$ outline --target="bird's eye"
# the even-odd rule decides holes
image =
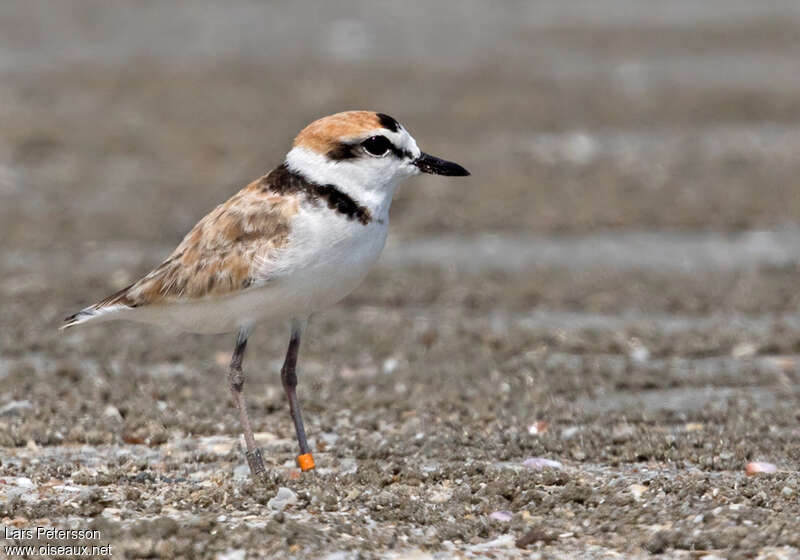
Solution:
[[[363,141],[361,144],[368,153],[374,156],[383,156],[388,153],[392,146],[391,142],[384,136],[373,136]]]

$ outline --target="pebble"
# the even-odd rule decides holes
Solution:
[[[528,427],[528,433],[531,435],[539,435],[548,432],[549,422],[541,420],[542,421],[537,421],[532,424]]]
[[[512,512],[505,510],[500,510],[492,512],[489,516],[489,518],[495,520],[503,522],[507,522],[511,521],[513,516]]]
[[[523,463],[523,466],[533,469],[537,470],[541,470],[546,468],[563,469],[563,464],[557,461],[539,457],[527,458]]]
[[[268,501],[267,506],[271,509],[280,511],[291,505],[295,505],[298,500],[297,496],[291,489],[284,487],[280,487],[275,496]]]
[[[640,484],[634,484],[629,487],[629,491],[630,491],[635,500],[639,501],[644,493],[649,489],[645,486]]]
[[[639,363],[643,363],[647,362],[650,358],[650,353],[649,349],[642,345],[634,343],[631,346],[629,353],[629,358],[634,362]]]
[[[760,473],[773,473],[777,471],[776,465],[766,462],[759,462],[755,461],[747,463],[746,468],[746,474],[749,476],[753,476]]]
[[[577,426],[570,426],[562,429],[561,434],[561,439],[565,440],[569,440],[580,432],[581,428]]]
[[[0,415],[10,415],[18,413],[24,410],[31,409],[33,405],[27,400],[16,400],[8,403],[0,407]]]
[[[207,452],[217,455],[226,455],[232,450],[235,443],[235,439],[228,436],[218,436],[209,436],[198,438],[196,444],[198,449]]]
[[[246,556],[246,551],[243,549],[229,549],[224,552],[217,555],[217,560],[244,560]]]
[[[113,520],[118,522],[121,521],[121,514],[123,513],[123,509],[111,507],[107,507],[102,511],[101,515],[103,518]]]
[[[470,546],[469,549],[473,552],[483,552],[490,551],[494,549],[511,548],[515,547],[515,540],[514,536],[510,534],[502,535],[492,540]]]
[[[582,461],[586,459],[586,454],[582,451],[579,449],[575,449],[571,451],[571,457],[577,461]]]
[[[444,503],[448,501],[452,498],[453,492],[448,489],[444,489],[440,490],[434,491],[430,494],[429,501],[433,503]]]
[[[11,477],[4,480],[14,485],[23,488],[33,488],[34,484],[32,480],[26,477],[19,477],[15,478]]]
[[[115,421],[122,421],[123,419],[118,409],[114,405],[109,404],[104,410],[103,415],[108,418]]]
[[[392,374],[397,368],[399,364],[399,360],[394,357],[390,357],[385,359],[382,365],[382,369],[384,374]]]
[[[336,552],[330,553],[323,557],[322,556],[323,560],[349,560],[354,557],[346,551],[338,551]],[[417,553],[421,551],[408,551],[404,557],[416,560],[418,558]],[[420,556],[419,558],[424,558],[424,556]]]
[[[747,342],[743,342],[736,345],[732,348],[731,355],[735,358],[740,359],[754,356],[758,351],[758,346],[752,343]]]
[[[339,439],[339,435],[334,432],[322,432],[319,437],[324,442],[327,447],[333,447]]]

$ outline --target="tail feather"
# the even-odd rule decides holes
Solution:
[[[118,312],[123,310],[130,309],[128,306],[119,304],[99,307],[93,306],[87,307],[76,313],[65,318],[64,323],[59,330],[63,330],[91,321],[98,319],[102,317],[106,320],[109,319]]]
[[[83,309],[76,313],[65,318],[64,323],[59,330],[64,330],[77,325],[105,316],[105,320],[112,318],[117,312],[131,309],[131,305],[128,305],[127,295],[129,291],[135,284],[134,283],[120,290],[100,301],[90,306]]]
[[[64,324],[60,328],[60,330],[64,330],[90,320],[96,315],[95,311],[91,308],[87,308],[69,316],[64,319]]]

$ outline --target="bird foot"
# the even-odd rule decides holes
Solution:
[[[265,470],[262,455],[260,449],[256,449],[254,450],[246,452],[246,457],[250,471],[253,476],[257,476],[262,474]]]

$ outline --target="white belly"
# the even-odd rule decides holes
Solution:
[[[177,328],[184,331],[202,333],[220,333],[234,331],[243,326],[252,326],[263,321],[279,321],[294,317],[305,317],[335,304],[357,287],[377,260],[384,246],[388,230],[388,214],[365,225],[330,211],[322,212],[314,208],[303,208],[294,221],[289,243],[275,260],[263,264],[257,272],[255,286],[242,292],[217,298],[205,298],[196,302],[137,308],[119,316],[123,318]]]

